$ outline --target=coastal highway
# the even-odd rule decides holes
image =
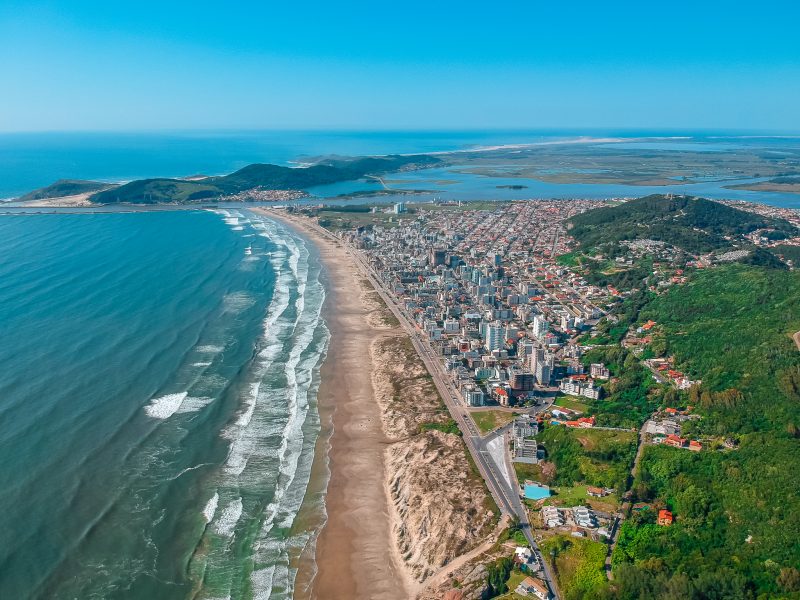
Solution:
[[[379,276],[363,259],[358,251],[320,226],[312,223],[311,225],[318,233],[342,246],[368,279],[409,336],[415,349],[431,375],[437,389],[452,417],[457,424],[468,449],[493,498],[502,512],[517,518],[524,534],[543,569],[542,576],[553,594],[553,598],[558,599],[558,590],[550,569],[533,537],[527,513],[522,504],[518,488],[514,489],[490,458],[490,454],[486,446],[492,437],[483,438],[465,407],[458,399],[458,395],[450,380],[417,329],[384,286]],[[516,479],[511,468],[512,478]]]

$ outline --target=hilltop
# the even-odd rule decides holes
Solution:
[[[19,198],[20,201],[30,201],[64,197],[95,192],[109,187],[109,184],[100,182],[83,180],[61,179],[48,186],[32,191]]]
[[[90,199],[96,204],[131,203],[151,204],[162,203],[180,203],[207,200],[255,189],[270,190],[303,190],[314,186],[358,179],[366,175],[431,167],[440,162],[437,158],[425,155],[409,156],[392,155],[384,157],[370,157],[345,160],[328,160],[307,167],[295,168],[269,164],[252,164],[228,175],[211,177],[197,180],[158,178],[138,180],[94,194]]]
[[[615,206],[596,209],[572,217],[570,233],[585,251],[603,245],[609,248],[624,241],[653,240],[670,244],[692,254],[706,253],[732,246],[734,239],[759,229],[770,229],[790,235],[796,235],[796,228],[783,219],[770,218],[737,209],[706,199],[687,196],[650,195]]]

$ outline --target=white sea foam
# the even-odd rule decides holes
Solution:
[[[254,600],[269,600],[271,595],[276,565],[271,565],[262,569],[257,569],[252,572],[250,577],[253,590],[253,596]]]
[[[216,492],[209,500],[203,510],[203,514],[205,518],[207,523],[210,523],[213,519],[216,512],[219,500],[219,496],[218,492]]]
[[[240,497],[230,503],[224,508],[215,524],[215,531],[220,535],[227,537],[231,537],[242,514],[243,510],[242,498]]]
[[[211,362],[194,362],[196,363],[191,363],[191,366],[196,367],[206,367],[211,365],[213,363]]]
[[[255,298],[246,292],[241,291],[228,294],[223,297],[223,312],[240,312],[252,306],[255,302]]]
[[[317,265],[309,265],[309,253],[303,241],[273,222],[254,218],[249,225],[270,242],[267,257],[277,275],[273,295],[264,317],[257,353],[248,371],[246,387],[242,390],[238,411],[221,434],[230,441],[229,452],[223,470],[219,493],[230,498],[225,490],[263,489],[265,483],[274,488],[272,501],[260,516],[262,525],[253,547],[255,565],[250,577],[254,597],[267,599],[284,590],[290,596],[294,574],[289,565],[289,548],[302,548],[309,538],[285,540],[273,532],[274,526],[291,527],[303,498],[313,456],[304,450],[313,447],[313,440],[304,439],[304,425],[308,423],[310,407],[309,395],[316,391],[314,374],[326,349],[328,336],[319,334],[321,323],[320,313],[325,291],[317,278]],[[222,536],[231,538],[242,515],[241,498],[230,502],[215,515],[211,530]],[[223,555],[210,559],[209,566],[227,568]]]
[[[289,417],[284,428],[279,451],[279,471],[282,477],[281,485],[277,488],[273,500],[266,509],[266,517],[261,531],[265,534],[270,531],[281,507],[281,501],[294,479],[303,444],[302,426],[308,412],[308,385],[311,381],[311,371],[314,365],[306,361],[302,369],[298,369],[301,356],[309,347],[318,324],[322,301],[314,312],[300,314],[297,321],[302,327],[290,352],[285,369],[287,384],[285,395]],[[316,364],[317,357],[313,359]]]
[[[203,345],[195,348],[198,353],[211,354],[218,354],[224,350],[224,346],[214,345]]]
[[[187,392],[181,392],[166,395],[152,399],[149,405],[144,408],[147,415],[153,418],[162,419],[166,419],[172,416],[181,406],[184,400],[188,396]]]
[[[243,438],[243,434],[250,423],[256,408],[263,377],[283,347],[282,332],[286,324],[278,324],[289,305],[290,295],[289,291],[290,277],[286,274],[281,274],[276,282],[274,295],[267,312],[267,316],[262,324],[264,345],[257,356],[257,363],[254,369],[254,381],[250,384],[248,393],[243,396],[241,410],[233,424],[224,430],[223,435],[232,441],[225,467],[226,472],[239,476],[246,467],[250,444]],[[278,262],[279,258],[274,256],[273,261]]]
[[[210,397],[201,397],[187,396],[183,401],[176,412],[179,414],[190,413],[199,411],[213,402],[214,398]]]
[[[285,403],[289,414],[281,438],[281,444],[278,452],[279,464],[279,478],[273,501],[267,506],[255,551],[256,561],[265,564],[271,563],[276,566],[253,571],[251,578],[255,598],[269,598],[272,588],[291,589],[292,579],[288,564],[288,541],[269,536],[276,522],[282,527],[291,527],[303,498],[312,457],[307,456],[301,471],[299,462],[302,456],[304,440],[302,428],[308,416],[309,406],[308,396],[313,384],[312,375],[326,349],[328,336],[319,342],[313,353],[304,355],[314,341],[315,333],[320,324],[320,313],[325,292],[318,280],[308,284],[314,292],[309,298],[314,309],[305,311],[303,301],[296,303],[299,310],[294,341],[285,366],[287,384],[284,390]],[[301,260],[298,264],[298,274],[307,275],[306,263]],[[304,480],[293,486],[300,472]]]

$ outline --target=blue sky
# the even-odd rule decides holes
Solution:
[[[753,3],[706,0],[658,2],[546,2],[534,0],[483,3],[443,0],[290,2],[82,1],[24,2],[1,0],[0,19],[0,131],[232,128],[352,128],[375,129],[524,128],[800,131],[800,7],[797,2],[765,0]]]

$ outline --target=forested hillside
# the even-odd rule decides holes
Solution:
[[[709,252],[730,246],[732,241],[725,237],[738,236],[762,228],[772,228],[779,231],[795,232],[795,228],[785,220],[767,218],[705,199],[686,196],[674,196],[652,195],[615,206],[597,209],[574,216],[570,221],[572,226],[570,233],[580,244],[583,251],[598,246],[610,247],[624,240],[648,239],[666,242],[693,254]]]
[[[800,497],[795,475],[800,471],[800,353],[790,336],[800,329],[800,273],[734,264],[694,273],[687,284],[673,288],[652,300],[641,312],[641,319],[659,323],[653,346],[661,354],[674,356],[676,367],[704,381],[681,396],[677,403],[691,405],[702,418],[683,430],[686,435],[703,440],[704,450],[700,454],[663,446],[647,446],[634,486],[635,499],[654,508],[636,513],[623,526],[614,558],[616,580],[611,593],[615,598],[796,598],[800,592]],[[667,506],[676,516],[672,527],[655,525],[655,507]]]
[[[348,160],[332,160],[302,168],[295,168],[269,164],[252,164],[228,175],[194,180],[160,178],[139,180],[92,195],[91,200],[99,204],[122,203],[140,203],[149,204],[175,202],[179,203],[205,200],[257,188],[273,190],[302,190],[313,186],[358,179],[368,174],[377,174],[404,169],[428,167],[438,163],[439,159],[425,155],[413,156],[399,156],[371,157]]]

